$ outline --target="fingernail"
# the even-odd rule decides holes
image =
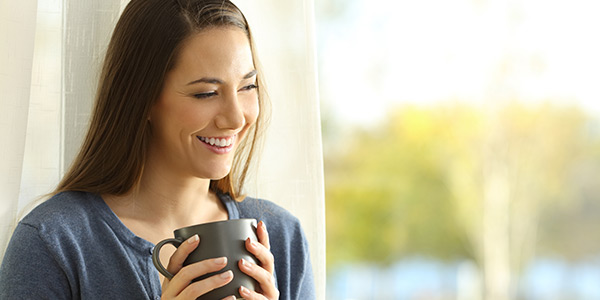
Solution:
[[[213,260],[214,263],[218,265],[223,265],[227,263],[227,258],[225,257],[219,257],[221,258],[217,258]]]
[[[220,277],[223,279],[228,279],[234,276],[233,275],[233,274],[231,270],[225,272],[221,274],[220,273]]]
[[[245,268],[250,269],[252,268],[251,264],[249,262],[242,258],[241,261],[242,264]]]
[[[243,297],[249,297],[250,295],[250,293],[248,289],[243,286],[240,287],[240,292]]]
[[[187,242],[190,244],[191,244],[199,240],[199,237],[196,233],[195,235],[190,238],[189,238]]]
[[[237,298],[233,295],[226,297],[221,300],[236,300]]]
[[[260,221],[262,229],[266,232],[266,224],[262,221]]]
[[[256,242],[251,240],[250,245],[251,243],[251,247],[256,248],[257,248],[257,243]]]

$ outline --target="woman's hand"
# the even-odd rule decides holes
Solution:
[[[240,287],[239,293],[244,299],[251,300],[258,299],[265,300],[263,299],[273,300],[279,298],[279,292],[275,286],[274,269],[274,257],[270,251],[269,238],[264,222],[260,221],[257,227],[257,235],[259,243],[253,242],[248,238],[245,243],[248,251],[256,256],[260,263],[260,266],[245,260],[240,260],[238,264],[241,271],[254,278],[259,283],[260,287],[258,291],[254,292],[244,287]]]
[[[175,274],[171,280],[165,278],[162,287],[162,299],[194,299],[215,289],[223,286],[230,282],[233,278],[232,270],[221,273],[191,284],[192,280],[203,275],[223,269],[227,265],[227,260],[225,257],[213,259],[209,259],[183,267],[183,263],[188,256],[199,244],[199,239],[198,235],[194,235],[185,242],[181,244],[170,258],[167,269],[171,274]]]

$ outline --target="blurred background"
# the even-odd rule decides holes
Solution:
[[[464,300],[551,299],[600,299],[600,103],[600,1],[483,0],[431,0],[415,1],[315,0],[322,126],[324,148],[327,246],[327,298],[339,300],[378,299]]]

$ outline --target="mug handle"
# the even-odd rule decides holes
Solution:
[[[174,275],[173,275],[169,272],[164,267],[160,261],[160,249],[166,244],[171,244],[177,248],[180,246],[183,241],[179,239],[173,238],[169,238],[171,239],[167,239],[163,240],[157,244],[154,248],[152,255],[152,260],[154,265],[160,273],[168,279],[170,280],[172,279]]]

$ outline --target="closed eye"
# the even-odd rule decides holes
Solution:
[[[209,98],[213,96],[215,96],[218,94],[215,92],[209,92],[205,93],[201,93],[195,94],[192,96],[198,99],[204,99]]]
[[[257,85],[255,84],[249,84],[251,85],[244,86],[241,90],[245,91],[252,90],[257,88]]]

